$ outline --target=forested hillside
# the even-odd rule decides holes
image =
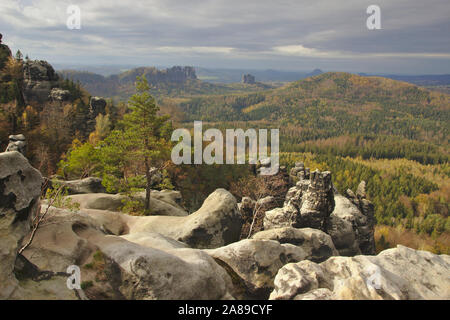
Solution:
[[[179,102],[178,107],[183,113],[186,124],[194,120],[204,120],[212,126],[223,128],[280,128],[280,149],[283,153],[282,163],[288,165],[302,159],[313,168],[332,171],[334,184],[342,192],[349,188],[354,190],[362,179],[368,182],[368,195],[375,204],[377,224],[404,229],[403,231],[381,232],[378,236],[384,235],[379,248],[401,242],[400,235],[408,229],[419,238],[409,241],[406,245],[421,246],[440,252],[449,250],[450,221],[449,212],[450,186],[449,155],[450,95],[428,90],[411,84],[378,77],[366,77],[344,73],[327,73],[288,84],[281,88],[255,93],[197,97]],[[390,234],[394,239],[387,239]]]

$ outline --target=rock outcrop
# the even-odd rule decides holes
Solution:
[[[10,48],[6,45],[2,43],[2,34],[0,34],[0,70],[4,68],[5,65],[8,58],[12,56]],[[0,79],[1,81],[1,76]]]
[[[292,262],[300,261],[306,258],[306,253],[299,247],[289,244],[281,244],[277,241],[267,240],[245,239],[217,249],[209,250],[204,250],[209,254],[230,274],[236,288],[237,299],[267,299],[270,293],[274,289],[273,281],[279,269],[287,263]]]
[[[373,210],[369,211],[367,216],[363,214],[362,210],[357,207],[351,200],[341,195],[337,194],[335,196],[335,207],[331,215],[326,229],[327,233],[331,235],[335,244],[341,255],[350,256],[360,254],[375,254],[374,229],[374,225]]]
[[[52,89],[57,87],[59,78],[52,66],[48,62],[41,60],[35,60],[33,61],[29,60],[24,62],[23,66],[24,78],[23,90],[24,96],[25,101],[27,104],[33,101],[41,103],[48,101]]]
[[[130,233],[121,219],[124,215],[120,213],[108,213],[103,220],[101,216],[78,212],[72,212],[62,209],[50,208],[49,217],[38,231],[32,245],[24,251],[24,255],[39,268],[57,273],[61,272],[71,265],[78,265],[81,269],[82,281],[96,283],[93,287],[85,290],[87,297],[93,299],[231,299],[233,289],[231,280],[224,270],[208,255],[199,250],[191,249],[184,244],[158,234],[150,233]]]
[[[339,254],[334,245],[330,236],[322,231],[315,229],[308,228],[298,229],[290,227],[286,227],[284,228],[272,229],[259,232],[252,236],[253,239],[262,240],[275,240],[281,244],[291,244],[302,248],[305,254],[305,259],[307,259],[316,262],[321,262],[332,256],[336,256]]]
[[[309,174],[309,170],[302,168],[302,170],[297,172],[297,176],[299,180],[294,187],[289,190],[286,196],[286,200],[283,208],[278,208],[267,212],[264,221],[264,228],[267,229],[290,226],[300,228],[309,227],[321,230],[325,230],[327,220],[334,207],[334,193],[331,178],[331,173],[327,171],[321,172],[317,170]]]
[[[152,204],[160,207],[161,216],[130,216],[117,211],[125,196],[100,193],[81,193],[69,196],[81,205],[79,209],[50,208],[44,200],[40,205],[39,197],[43,180],[39,172],[30,166],[27,159],[17,151],[0,153],[0,299],[268,299],[402,299],[450,299],[450,256],[418,251],[401,246],[384,251],[377,256],[364,255],[373,253],[373,205],[366,199],[365,182],[361,183],[355,194],[349,189],[344,197],[334,190],[329,172],[310,171],[299,165],[291,173],[292,179],[298,179],[295,186],[289,190],[283,207],[267,211],[264,225],[267,229],[253,234],[251,239],[239,240],[243,221],[240,213],[253,212],[257,205],[272,207],[276,198],[269,197],[256,201],[244,197],[238,208],[235,198],[226,190],[218,189],[207,198],[199,210],[189,215],[181,207],[181,194],[176,191],[152,191]],[[67,284],[69,266],[78,266],[81,272],[81,289],[68,289]],[[32,243],[28,242],[31,222],[41,207],[40,214],[47,213],[36,230]],[[92,190],[89,181],[79,190]],[[357,255],[351,258],[336,255]],[[145,197],[138,192],[135,197]],[[26,248],[18,254],[25,243]]]
[[[25,136],[23,134],[20,134],[16,135],[10,135],[9,138],[9,143],[6,149],[6,152],[15,151],[19,152],[24,155],[25,155],[26,149],[27,144]]]
[[[242,77],[242,83],[247,84],[255,84],[255,77],[253,75],[249,74],[244,74]]]
[[[94,120],[101,112],[101,114],[105,114],[106,113],[106,109],[107,103],[105,99],[100,97],[91,97],[89,105],[89,109],[90,115]]]
[[[315,171],[311,172],[309,168],[305,168],[304,163],[298,162],[291,170],[289,174],[290,181],[295,184],[286,195],[284,206],[266,212],[264,219],[264,230],[286,227],[309,228],[322,230],[331,236],[334,244],[340,255],[349,256],[361,254],[375,254],[374,228],[374,208],[372,203],[366,199],[365,182],[361,182],[356,195],[349,189],[345,196],[338,194],[331,182],[331,173],[327,171],[323,172]]]
[[[131,81],[133,82],[136,80],[136,76],[140,76],[145,75],[149,83],[153,85],[157,85],[159,83],[183,83],[189,80],[193,80],[197,79],[196,73],[194,67],[186,66],[185,67],[179,66],[175,66],[173,67],[159,70],[159,69],[152,67],[141,67],[130,70],[125,73],[120,75],[120,79],[116,74],[105,79],[108,81],[117,81],[122,84],[127,83]]]
[[[13,273],[16,258],[24,237],[26,236],[30,229],[30,221],[39,204],[39,199],[41,187],[43,180],[41,174],[29,164],[27,159],[23,155],[18,152],[10,152],[0,153],[0,299],[6,299],[13,296],[18,287],[18,282]]]
[[[129,226],[135,232],[155,232],[185,243],[194,248],[215,248],[223,246],[239,240],[242,224],[242,219],[237,208],[236,200],[232,194],[223,189],[218,189],[209,195],[199,210],[185,217],[154,216],[142,217],[136,217],[135,221],[130,221]]]
[[[428,299],[450,299],[450,255],[436,255],[429,252],[419,251],[398,245],[398,248],[385,250],[377,256],[333,257],[319,264],[307,260],[294,264],[289,264],[280,269],[275,279],[275,290],[270,294],[270,299],[350,299],[405,300]]]
[[[70,91],[59,88],[53,88],[50,93],[49,97],[52,101],[56,101],[61,102],[68,101],[70,98]]]

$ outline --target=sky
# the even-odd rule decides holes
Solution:
[[[32,59],[42,59],[60,65],[116,65],[153,66],[190,65],[211,68],[271,69],[291,71],[306,71],[318,68],[327,71],[337,71],[400,74],[439,74],[450,73],[450,0],[233,0],[97,0],[93,1],[39,0],[0,0],[0,31],[3,35],[3,42],[9,45],[14,52],[18,49]],[[366,12],[369,5],[378,5],[381,13],[381,29],[369,30],[365,24],[370,15]],[[67,21],[72,15],[66,11],[70,5],[76,5],[80,10],[80,29],[68,29]]]

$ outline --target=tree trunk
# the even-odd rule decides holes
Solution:
[[[150,207],[151,187],[151,179],[150,168],[147,157],[145,160],[146,180],[146,189],[145,208],[145,214],[148,215],[150,214]]]

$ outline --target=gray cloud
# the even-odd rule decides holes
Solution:
[[[369,31],[366,27],[366,9],[373,1],[355,0],[338,1],[328,0],[287,0],[277,1],[255,0],[193,0],[189,1],[175,0],[70,1],[42,0],[3,0],[0,4],[0,29],[6,42],[15,50],[19,49],[33,58],[46,59],[53,63],[78,64],[110,64],[155,65],[190,64],[203,66],[288,69],[297,70],[307,70],[318,67],[328,70],[411,73],[450,73],[450,5],[448,0],[376,0],[381,9],[382,30]],[[81,8],[82,30],[67,30],[66,25],[68,4],[76,4]]]

